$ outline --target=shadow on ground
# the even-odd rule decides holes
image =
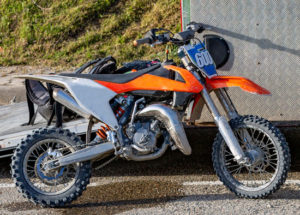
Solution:
[[[180,199],[180,201],[212,201],[233,199],[237,199],[238,197],[221,187],[221,192],[217,189],[213,190],[213,189],[204,190],[204,194],[192,195],[185,195],[182,185],[175,182],[168,182],[164,181],[162,182],[150,180],[141,180],[139,181],[130,181],[114,183],[93,187],[89,187],[80,198],[67,207],[55,209],[48,209],[56,213],[69,214],[100,214],[113,214],[131,210],[131,209],[155,207],[161,207],[167,203]],[[300,199],[300,188],[296,190],[289,186],[284,187],[286,188],[281,189],[264,201],[271,201],[281,199],[287,199],[291,200]],[[35,209],[38,210],[40,207],[28,202],[23,202],[6,205],[2,205],[2,207],[11,212],[23,211],[27,211]]]

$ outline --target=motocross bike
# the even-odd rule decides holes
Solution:
[[[157,29],[153,29],[142,39],[134,41],[135,45],[147,44],[154,45],[172,43],[178,46],[178,55],[185,68],[169,65],[156,64],[148,68],[128,74],[74,74],[48,75],[26,75],[21,77],[26,79],[42,81],[54,85],[52,98],[57,102],[89,120],[85,143],[76,135],[60,128],[44,128],[35,131],[19,144],[12,158],[12,176],[19,191],[32,202],[45,206],[58,207],[71,202],[81,195],[89,183],[91,175],[91,161],[107,159],[106,164],[116,157],[136,161],[144,161],[151,160],[161,157],[168,148],[180,150],[184,155],[190,155],[192,151],[185,132],[182,121],[183,116],[188,120],[200,114],[203,104],[206,104],[219,130],[213,144],[212,162],[215,170],[222,183],[239,197],[254,198],[263,198],[276,191],[285,182],[290,165],[290,155],[288,145],[284,137],[277,128],[265,119],[252,115],[240,116],[237,111],[225,88],[232,87],[238,87],[247,92],[262,95],[270,95],[269,91],[249,80],[243,77],[225,76],[218,76],[212,58],[201,41],[195,37],[206,29],[198,23],[191,23],[186,30],[175,34],[167,31],[158,34]],[[226,117],[221,115],[210,95],[213,90],[216,94],[226,113]],[[175,78],[169,78],[158,76],[152,73],[162,67],[168,72],[175,72]],[[101,125],[95,138],[91,138],[92,126]]]

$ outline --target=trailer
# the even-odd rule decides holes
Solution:
[[[251,1],[243,1],[229,0],[225,1],[211,0],[181,0],[181,21],[183,30],[190,21],[202,23],[207,29],[200,37],[204,34],[215,34],[222,37],[229,43],[230,55],[228,62],[217,71],[221,75],[241,76],[246,77],[267,89],[273,94],[269,97],[261,96],[261,97],[243,93],[236,89],[229,89],[230,95],[240,114],[251,114],[258,115],[272,121],[280,121],[285,122],[300,121],[300,73],[299,69],[300,55],[300,27],[299,22],[300,0],[287,0],[267,1],[263,0]],[[199,121],[214,121],[206,109]]]
[[[28,110],[26,101],[20,103],[2,106],[0,106],[0,158],[10,157],[13,153],[13,152],[16,147],[21,141],[24,138],[28,135],[32,134],[34,130],[47,127],[47,123],[45,119],[44,119],[38,114],[34,125],[27,125],[28,119]],[[81,118],[76,120],[68,122],[63,124],[63,129],[68,129],[72,132],[74,132],[78,135],[85,135],[88,124],[88,120]],[[95,131],[99,125],[95,124],[92,131]]]

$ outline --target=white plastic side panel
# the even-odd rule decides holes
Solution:
[[[240,113],[243,114],[253,114],[262,116],[271,120],[284,120],[289,121],[296,120],[300,120],[300,10],[300,0],[276,0],[272,1],[258,0],[253,1],[231,0],[219,1],[221,0],[182,0],[190,2],[190,10],[191,21],[196,21],[211,26],[212,30],[203,34],[217,34],[223,37],[230,43],[231,55],[229,61],[224,67],[219,70],[220,75],[244,76],[261,85],[271,92],[273,96],[258,96],[249,94],[237,89],[230,89],[229,92]],[[209,115],[209,113],[203,115]]]
[[[114,128],[118,128],[118,123],[114,113],[113,112],[109,103],[109,101],[117,94],[106,87],[99,84],[92,80],[88,79],[68,77],[53,75],[40,75],[42,76],[36,75],[31,76],[27,75],[25,76],[19,76],[19,77],[36,80],[44,81],[62,86],[66,88],[71,94],[79,105],[89,113],[98,119],[109,125],[110,127]]]

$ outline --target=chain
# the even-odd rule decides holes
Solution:
[[[114,157],[105,162],[94,169],[98,170],[102,168],[110,163],[115,160],[118,156],[114,156]]]

